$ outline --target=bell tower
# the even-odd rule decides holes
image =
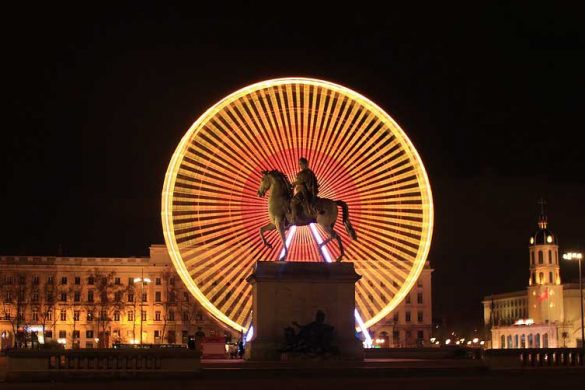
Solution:
[[[541,199],[538,203],[540,207],[539,214],[537,222],[538,228],[535,233],[530,236],[529,241],[529,254],[530,274],[528,284],[528,308],[529,318],[533,319],[535,323],[564,322],[563,305],[563,292],[561,283],[559,262],[557,237],[548,228],[548,221],[545,209],[546,203]]]

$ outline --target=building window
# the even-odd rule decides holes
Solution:
[[[422,304],[423,302],[423,294],[419,292],[418,294],[417,292],[417,302],[418,304]]]
[[[128,321],[134,321],[134,312],[132,311],[128,311],[127,315]]]
[[[535,346],[536,348],[540,348],[541,347],[540,343],[541,344],[540,334],[538,332],[535,337]]]
[[[155,302],[161,302],[161,293],[162,292],[159,291],[155,292]]]
[[[406,311],[405,314],[405,320],[406,322],[410,322],[411,320],[411,315],[410,311]]]
[[[545,273],[541,272],[539,274],[539,284],[544,284],[544,274]]]
[[[61,280],[61,285],[67,285],[68,279],[67,281],[67,277],[62,277]]]
[[[505,348],[505,336],[503,335],[501,335],[500,340],[500,347],[501,349]]]
[[[52,285],[54,282],[54,277],[52,276],[48,276],[47,279],[47,284],[48,284]]]
[[[48,310],[46,313],[46,320],[48,321],[52,321],[53,319],[53,314],[52,310]]]
[[[62,292],[60,295],[60,301],[62,302],[66,302],[67,300],[67,294],[66,292]]]
[[[552,284],[553,282],[553,272],[549,272],[549,283]]]
[[[80,285],[81,283],[81,278],[79,277],[75,277],[74,280],[74,284],[76,285]]]
[[[87,314],[87,321],[93,321],[94,318],[93,311],[88,311]]]
[[[88,277],[88,285],[94,285],[95,283],[95,278],[93,276],[89,276],[91,277]]]
[[[59,338],[64,339],[66,338],[66,331],[64,330],[59,330]]]
[[[100,310],[100,320],[102,321],[106,321],[108,316],[107,317],[107,312],[106,310],[102,310],[101,312]]]
[[[538,253],[538,258],[539,264],[543,264],[544,260],[543,262],[543,253],[540,249]]]
[[[172,286],[176,285],[175,284],[175,278],[173,277],[172,276],[169,280],[169,284]]]
[[[32,320],[36,322],[39,320],[38,312],[37,310],[33,310],[32,313]]]
[[[168,331],[168,342],[172,344],[176,342],[176,335],[175,331]]]
[[[174,291],[170,291],[169,296],[169,300],[171,303],[175,303],[176,301],[176,292]]]
[[[115,294],[115,302],[121,302],[122,300],[122,291],[116,291]]]
[[[128,296],[128,302],[134,302],[134,295],[133,293],[129,293]]]
[[[185,311],[183,313],[183,320],[184,322],[188,322],[189,320],[189,312]]]
[[[40,281],[40,280],[39,276],[33,276],[33,277],[32,281],[33,285],[39,285]]]
[[[182,343],[187,344],[188,342],[188,331],[184,330],[182,332]]]
[[[543,348],[548,348],[548,334],[546,333],[544,334],[543,335]]]
[[[156,278],[155,280],[155,284],[157,285],[161,285],[161,278]]]
[[[185,302],[189,302],[189,294],[188,292],[184,292],[183,294],[184,296],[184,300]]]
[[[552,252],[550,249],[548,252],[548,256],[549,264],[552,264],[553,260],[552,256]]]
[[[156,311],[155,314],[155,321],[160,321],[161,319],[161,313],[160,311]]]
[[[86,338],[93,338],[94,336],[93,330],[87,330],[86,333]]]
[[[119,285],[121,284],[121,280],[120,277],[115,277],[115,281],[114,283],[115,285]]]
[[[419,322],[423,322],[423,313],[422,311],[418,311],[417,314],[417,321]]]
[[[92,291],[88,291],[88,296],[87,298],[88,302],[94,302],[94,292]]]
[[[80,331],[78,330],[76,330],[72,332],[72,337],[75,339],[79,339],[80,337]]]
[[[417,332],[417,339],[419,340],[423,340],[424,338],[424,331],[420,330],[418,331]]]
[[[74,292],[74,302],[80,302],[80,298],[81,294],[79,291],[75,291],[77,292]]]
[[[521,343],[520,348],[524,349],[525,347],[526,349],[526,338],[525,334],[522,334],[521,337]]]
[[[417,287],[419,288],[423,288],[423,282],[420,280],[418,280],[417,283]]]
[[[20,285],[24,285],[26,282],[26,277],[24,276],[19,276],[19,283]]]
[[[142,302],[147,302],[147,294],[148,293],[144,292],[142,294]]]
[[[147,321],[147,312],[144,310],[142,310],[141,313],[141,321]]]
[[[160,332],[159,330],[155,330],[154,332],[154,336],[156,340],[160,339]]]
[[[170,310],[168,313],[168,320],[171,321],[175,321],[175,314],[173,310]]]
[[[39,294],[38,292],[34,292],[31,297],[31,301],[34,302],[38,302],[39,300]]]
[[[114,314],[114,321],[120,321],[120,313],[119,311],[115,311]]]
[[[79,321],[80,319],[80,312],[79,310],[75,310],[74,312],[74,316],[73,317],[74,321]]]
[[[128,277],[128,284],[129,286],[133,286],[134,284],[134,278],[130,277],[129,279]]]
[[[61,309],[60,312],[60,320],[62,321],[66,321],[66,309]]]
[[[410,304],[411,303],[410,294],[408,294],[407,293],[406,298],[405,300],[406,304]]]

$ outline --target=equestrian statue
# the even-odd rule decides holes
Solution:
[[[341,238],[334,229],[338,213],[338,205],[342,210],[342,218],[347,234],[354,240],[358,239],[349,219],[349,210],[347,204],[341,200],[334,200],[318,197],[319,186],[317,178],[310,168],[306,158],[300,157],[299,162],[300,169],[292,185],[284,173],[277,170],[262,171],[262,178],[258,192],[259,197],[264,197],[265,193],[270,190],[268,205],[270,223],[260,228],[260,235],[264,244],[271,249],[271,245],[266,239],[263,233],[276,229],[280,235],[285,253],[279,260],[284,262],[288,254],[288,249],[285,243],[285,232],[291,225],[304,226],[314,223],[319,224],[329,237],[319,245],[319,250],[325,262],[322,247],[334,239],[338,242],[340,254],[336,261],[340,262],[345,254]]]

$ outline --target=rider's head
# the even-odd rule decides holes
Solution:
[[[304,169],[308,168],[308,161],[305,157],[301,157],[299,160],[299,166],[302,168],[300,169]]]

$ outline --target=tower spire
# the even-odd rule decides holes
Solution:
[[[546,203],[544,199],[541,197],[537,203],[540,205],[540,213],[538,219],[538,225],[540,229],[546,229],[547,227],[547,218],[545,210]]]

